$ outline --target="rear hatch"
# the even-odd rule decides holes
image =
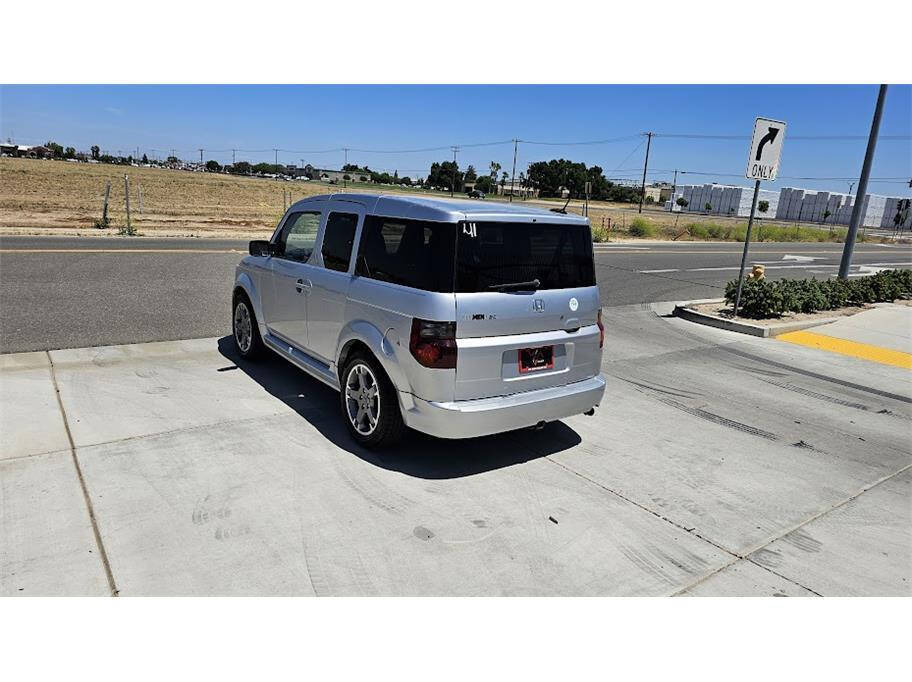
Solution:
[[[455,398],[461,400],[499,396],[567,384],[594,376],[600,371],[600,333],[596,322],[599,309],[599,295],[595,280],[591,234],[587,224],[534,222],[480,222],[461,222],[457,234],[455,289],[457,319],[456,332],[458,351]]]

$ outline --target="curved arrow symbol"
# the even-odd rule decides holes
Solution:
[[[779,128],[769,127],[768,132],[759,142],[756,155],[756,161],[761,161],[762,151],[766,143],[772,143],[777,136],[780,129]]]

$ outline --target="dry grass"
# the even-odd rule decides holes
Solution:
[[[109,211],[110,232],[126,224],[123,174],[129,174],[131,193],[131,220],[140,232],[218,235],[225,234],[256,234],[271,231],[283,211],[283,190],[291,190],[294,200],[327,191],[324,186],[206,173],[199,173],[153,168],[137,168],[100,164],[71,163],[59,161],[2,158],[0,162],[0,225],[6,233],[12,228],[25,228],[32,232],[56,232],[56,228],[92,230],[95,221],[101,218],[106,180],[112,183]],[[142,186],[143,214],[139,213],[139,186]]]
[[[123,175],[129,174],[131,186],[131,214],[133,225],[140,233],[162,235],[231,236],[243,237],[264,235],[271,232],[283,212],[283,191],[291,191],[294,200],[316,194],[338,191],[342,188],[314,182],[289,182],[211,173],[26,159],[2,158],[0,162],[0,229],[6,234],[24,233],[95,234],[114,233],[126,224]],[[646,221],[648,234],[657,239],[695,240],[743,238],[745,219],[689,214],[672,214],[648,206],[639,217],[636,205],[591,201],[589,215],[597,241],[629,238],[633,220]],[[788,225],[788,232],[768,230],[769,238],[808,241],[839,239],[838,231],[828,235],[815,229],[795,230],[795,225],[763,219],[761,230]],[[108,230],[94,229],[95,221],[101,219],[105,182],[112,181]],[[447,195],[442,193],[354,184],[351,190],[363,192],[396,192]],[[564,202],[556,200],[518,200],[528,205],[543,208],[562,207]],[[581,201],[572,201],[566,210],[582,214]],[[139,186],[143,196],[143,213],[139,213]]]

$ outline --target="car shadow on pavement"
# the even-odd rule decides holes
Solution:
[[[255,381],[269,393],[289,406],[335,445],[376,466],[424,479],[447,479],[469,476],[525,462],[560,452],[581,443],[581,439],[577,432],[562,422],[552,422],[539,429],[527,429],[478,438],[454,440],[438,439],[410,429],[401,443],[395,447],[375,451],[362,448],[351,438],[343,421],[337,392],[271,352],[257,362],[244,361],[238,354],[231,335],[218,339],[218,349],[225,358]]]

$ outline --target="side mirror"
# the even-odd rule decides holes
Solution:
[[[249,253],[253,256],[266,257],[274,254],[274,249],[272,244],[267,240],[253,240],[249,242]]]

